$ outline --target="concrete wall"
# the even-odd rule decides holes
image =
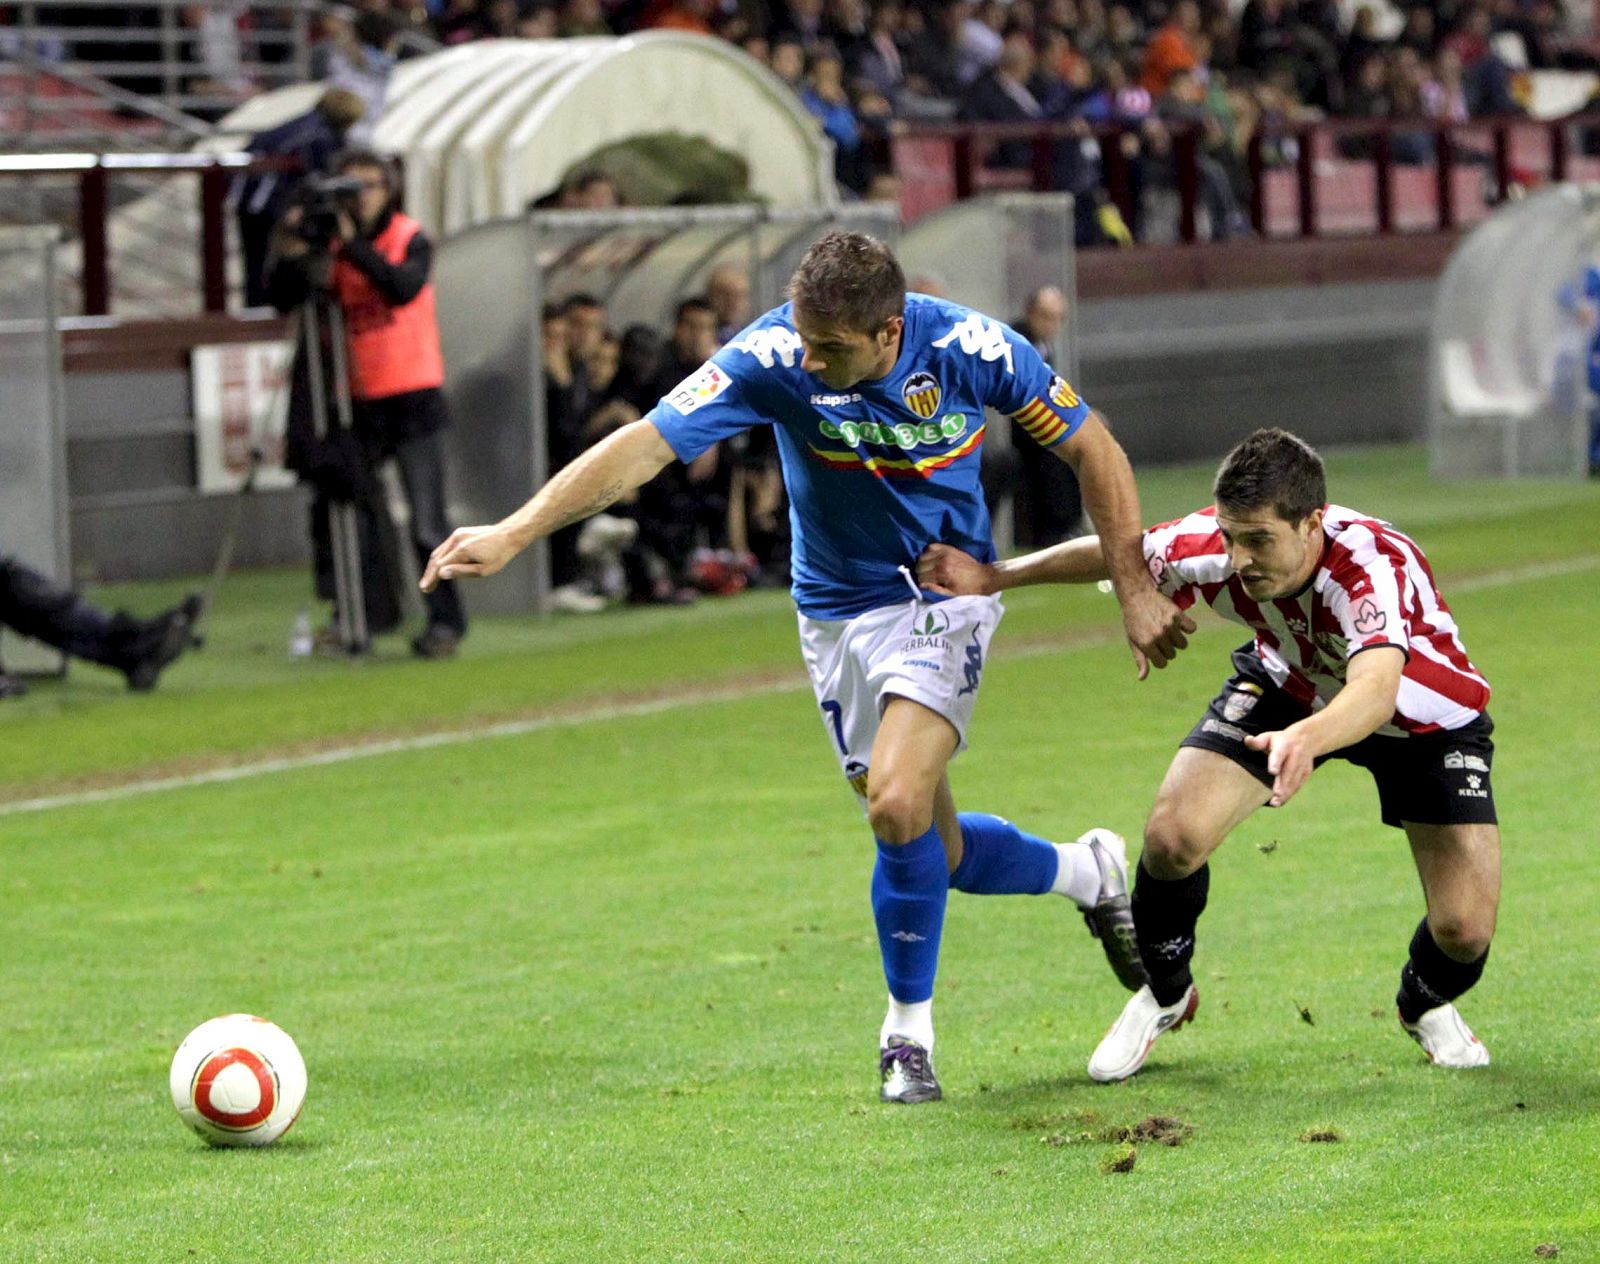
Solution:
[[[179,368],[68,372],[64,382],[71,547],[74,575],[80,580],[110,581],[202,574],[211,570],[239,499],[232,496],[203,496],[195,491],[195,445],[187,371]],[[238,506],[241,518],[233,564],[242,567],[299,563],[308,557],[303,501],[299,491],[254,493]]]
[[[1158,295],[1085,301],[1079,312],[1079,376],[1083,396],[1105,415],[1135,463],[1164,463],[1217,456],[1250,431],[1262,425],[1281,425],[1318,444],[1420,441],[1426,433],[1428,331],[1435,285],[1431,280]]]

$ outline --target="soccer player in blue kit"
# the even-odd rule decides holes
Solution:
[[[425,591],[442,579],[493,574],[528,543],[605,508],[676,460],[691,461],[719,441],[759,424],[773,425],[791,505],[793,586],[802,649],[830,744],[864,808],[877,844],[870,896],[890,998],[879,1040],[880,1098],[889,1102],[922,1103],[941,1096],[933,1065],[933,986],[948,891],[1065,895],[1082,911],[1124,985],[1134,991],[1145,982],[1131,923],[1124,842],[1108,830],[1092,830],[1073,843],[1057,844],[1025,833],[1000,816],[956,811],[945,772],[966,734],[1000,604],[994,597],[941,598],[918,588],[912,568],[927,545],[947,542],[987,562],[996,556],[978,474],[986,405],[1012,416],[1028,434],[1074,466],[1102,546],[1140,678],[1181,650],[1195,625],[1155,588],[1143,560],[1139,504],[1128,460],[1103,423],[1016,332],[960,305],[906,291],[902,269],[884,244],[859,233],[834,230],[809,247],[790,284],[790,302],[761,316],[650,410],[560,470],[525,506],[497,524],[459,529],[433,553],[421,581]]]

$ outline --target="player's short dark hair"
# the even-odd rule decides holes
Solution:
[[[1298,437],[1279,428],[1261,428],[1246,438],[1224,458],[1214,481],[1214,497],[1218,509],[1237,515],[1271,507],[1282,519],[1296,524],[1327,503],[1326,476],[1322,460],[1314,448]]]
[[[810,316],[858,332],[875,334],[891,319],[904,313],[906,286],[904,272],[887,245],[868,235],[846,230],[833,230],[814,243],[806,252],[789,283],[788,294],[795,306]]]
[[[589,292],[577,292],[564,299],[560,305],[562,314],[566,315],[579,308],[603,308],[604,304],[599,298]]]
[[[708,314],[715,318],[715,309],[709,300],[698,296],[683,299],[675,309],[674,323],[681,322],[686,315],[692,312],[700,312]]]

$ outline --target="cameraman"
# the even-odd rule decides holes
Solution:
[[[274,307],[289,312],[324,290],[343,317],[345,354],[353,405],[354,443],[336,447],[331,462],[316,454],[301,432],[295,469],[318,485],[321,499],[346,499],[373,513],[379,555],[386,521],[375,474],[386,459],[396,458],[410,511],[412,541],[421,565],[451,531],[445,512],[443,430],[449,421],[442,393],[443,367],[430,272],[434,248],[416,221],[395,209],[396,187],[392,166],[375,151],[351,148],[336,158],[331,181],[310,184],[277,228],[267,287]],[[426,597],[428,625],[411,643],[414,653],[428,659],[452,657],[467,627],[456,585],[446,582]],[[381,604],[375,618],[369,604],[368,625],[375,631],[395,624]],[[319,551],[319,592],[328,593],[327,575]],[[363,570],[370,566],[364,539]],[[382,568],[383,557],[369,559]]]

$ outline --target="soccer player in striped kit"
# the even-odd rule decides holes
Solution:
[[[1490,779],[1493,751],[1488,682],[1467,657],[1459,632],[1419,546],[1387,523],[1328,502],[1323,464],[1310,445],[1281,429],[1253,433],[1225,457],[1214,482],[1215,505],[1145,532],[1143,548],[1153,581],[1182,609],[1202,600],[1223,617],[1251,629],[1255,639],[1232,654],[1234,672],[1182,744],[1167,772],[1147,822],[1132,902],[1140,953],[1150,980],[1129,1002],[1089,1060],[1090,1077],[1108,1083],[1138,1072],[1157,1037],[1193,1017],[1199,1000],[1190,967],[1209,884],[1208,856],[1259,806],[1286,804],[1323,759],[1340,758],[1367,769],[1376,781],[1383,823],[1405,830],[1426,896],[1427,914],[1415,929],[1396,1000],[1401,1024],[1437,1066],[1474,1067],[1491,1059],[1453,1005],[1482,975],[1494,929],[1500,886],[1500,846]],[[1085,537],[1013,561],[985,564],[945,545],[932,545],[919,564],[919,580],[932,591],[977,595],[1040,582],[1092,582],[1105,575],[1097,540]]]

